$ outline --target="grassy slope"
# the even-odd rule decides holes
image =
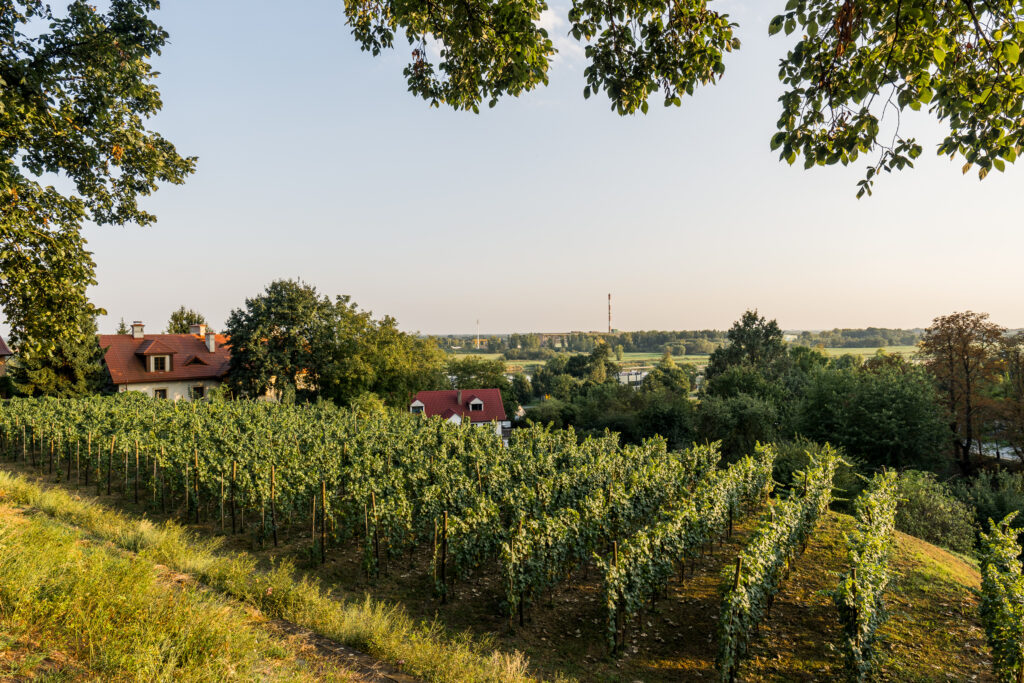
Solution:
[[[171,572],[105,543],[94,543],[80,529],[18,506],[0,505],[0,680],[48,679],[53,680],[152,680],[199,681],[227,679],[309,681],[358,680],[351,672],[326,661],[264,623],[259,614],[229,600],[179,581]]]
[[[533,673],[545,678],[567,676],[589,681],[668,681],[713,679],[720,572],[732,561],[750,528],[748,522],[738,525],[736,535],[714,551],[684,584],[675,579],[664,597],[635,624],[624,656],[611,660],[605,652],[599,575],[580,571],[546,600],[529,609],[527,627],[510,632],[498,609],[496,577],[483,574],[456,585],[456,600],[442,607],[430,596],[427,559],[419,557],[395,567],[390,575],[368,581],[359,569],[359,550],[333,549],[328,566],[310,572],[340,596],[357,600],[364,594],[404,607],[413,620],[437,618],[441,625],[474,633],[506,652],[523,652],[529,656]],[[989,658],[977,614],[979,574],[972,564],[915,538],[899,534],[893,558],[895,581],[886,598],[892,617],[882,631],[882,678],[894,681],[959,680],[991,680]],[[838,650],[839,630],[831,600],[821,592],[832,587],[846,560],[843,533],[853,525],[849,517],[830,512],[813,537],[752,646],[750,661],[742,669],[743,681],[838,680],[842,661]],[[342,641],[368,649],[394,662],[420,648],[383,645],[378,636],[355,634],[368,629],[352,621],[335,631]],[[440,680],[491,679],[478,670],[470,674],[458,666],[426,677]],[[288,549],[250,553],[266,568],[273,557],[293,553],[307,543],[309,537]],[[436,662],[446,649],[432,642],[417,659]],[[317,596],[300,591],[309,602],[300,612],[316,613]],[[379,625],[367,630],[380,633],[394,627]],[[463,665],[474,659],[459,651]],[[317,618],[309,618],[308,625],[317,630]],[[369,613],[349,617],[364,620]]]

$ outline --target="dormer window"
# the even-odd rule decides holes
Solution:
[[[410,412],[414,414],[422,414],[425,408],[425,404],[418,400],[415,400],[410,406]]]
[[[482,400],[478,398],[475,398],[469,402],[469,408],[471,412],[476,412],[483,411],[484,405]]]
[[[160,372],[168,370],[168,356],[153,356],[153,372]]]

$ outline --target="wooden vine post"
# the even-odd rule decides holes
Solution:
[[[447,604],[447,592],[446,572],[447,556],[448,534],[448,511],[445,509],[443,517],[442,537],[441,558],[440,576],[442,588],[441,604]]]
[[[276,485],[276,465],[272,463],[271,466],[271,522],[273,534],[274,546],[278,548],[278,539],[276,515],[276,493],[275,489]]]
[[[237,465],[237,461],[232,460],[232,469],[230,493],[230,506],[231,510],[232,532],[233,536],[236,532],[236,510],[235,495],[236,487]]]
[[[140,467],[139,452],[139,443],[137,439],[135,441],[135,466],[134,489],[134,503],[138,505],[139,499],[138,495],[139,491]]]
[[[199,486],[199,470],[198,449],[194,448],[194,469],[193,480],[195,504],[195,520],[196,524],[200,524],[200,509]]]
[[[111,495],[111,487],[112,465],[112,458],[116,440],[116,434],[111,437],[111,443],[108,458],[107,483],[107,496]]]
[[[87,488],[89,484],[89,475],[91,459],[91,432],[87,432],[87,452],[85,472],[84,483]]]
[[[375,492],[371,491],[371,503],[374,522],[374,536],[373,540],[374,544],[374,554],[377,574],[379,574],[380,570],[379,533],[379,522],[375,498]],[[443,576],[443,568],[442,570],[442,578]]]
[[[221,532],[223,533],[225,529],[225,502],[224,479],[223,473],[220,478],[220,524]]]
[[[188,476],[189,468],[187,463],[184,470],[184,523],[188,525],[189,515],[189,480]]]
[[[326,564],[326,526],[327,520],[326,497],[326,482],[321,479],[321,537],[320,541],[321,557],[321,564]]]

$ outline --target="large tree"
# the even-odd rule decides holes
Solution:
[[[990,322],[988,314],[966,311],[936,318],[926,330],[920,346],[927,367],[935,377],[947,408],[954,455],[965,472],[971,471],[971,450],[979,433],[979,416],[985,412],[993,384],[998,377],[1002,366],[1001,349],[1005,328]]]
[[[19,355],[10,365],[10,380],[16,393],[27,397],[49,396],[65,398],[85,396],[99,392],[107,385],[107,375],[102,363],[102,351],[97,342],[95,321],[88,312],[83,311],[79,317],[77,335],[61,339],[54,350],[48,354],[34,354],[27,357]]]
[[[790,0],[767,27],[768,33],[794,36],[778,71],[784,87],[776,133],[770,144],[791,165],[802,154],[805,166],[847,164],[866,153],[874,155],[858,193],[869,192],[878,173],[910,167],[923,148],[900,127],[906,111],[924,109],[944,127],[945,135],[936,152],[965,159],[964,172],[976,166],[981,177],[1015,160],[1024,140],[1024,79],[1020,78],[1024,23],[1024,6],[1017,0],[956,0],[944,3],[927,0]],[[504,95],[516,96],[548,82],[548,69],[556,51],[540,16],[549,9],[545,0],[402,2],[398,0],[345,0],[345,12],[357,42],[374,56],[393,46],[396,34],[405,36],[411,48],[411,60],[404,72],[410,91],[433,104],[477,111],[485,100],[491,107]],[[620,115],[648,111],[648,101],[658,93],[665,105],[678,105],[700,85],[714,84],[725,72],[725,54],[741,46],[733,31],[738,26],[710,0],[650,0],[641,4],[624,0],[572,0],[567,16],[569,36],[585,44],[584,97],[603,91]]]
[[[55,10],[40,0],[0,0],[0,304],[11,327],[11,341],[26,362],[88,340],[82,316],[91,319],[100,311],[89,304],[85,289],[94,283],[94,264],[80,230],[86,219],[100,225],[151,224],[156,218],[139,207],[138,198],[152,193],[161,182],[181,183],[194,167],[194,159],[181,157],[167,140],[146,128],[146,120],[162,108],[150,61],[164,46],[168,34],[148,17],[160,4],[155,0],[110,0],[103,11],[81,0]]]
[[[192,309],[188,309],[183,305],[176,310],[171,314],[168,322],[167,333],[172,334],[188,334],[192,325],[208,325],[206,318],[200,313]],[[207,331],[213,331],[209,326]]]
[[[254,397],[268,393],[284,400],[324,398],[345,405],[367,393],[374,393],[396,405],[402,405],[416,390],[440,388],[444,356],[432,341],[401,332],[392,317],[374,320],[369,312],[360,310],[346,295],[333,300],[317,292],[316,288],[300,281],[280,280],[269,284],[263,293],[246,301],[244,308],[233,310],[229,317],[225,332],[230,338],[232,353],[227,384],[236,395]]]
[[[711,354],[705,374],[709,380],[733,366],[746,365],[761,371],[766,369],[785,355],[785,346],[782,332],[775,320],[768,321],[755,310],[747,310],[740,320],[736,321],[727,333],[728,344],[716,350]]]

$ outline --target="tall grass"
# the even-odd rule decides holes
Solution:
[[[137,520],[73,496],[58,488],[44,489],[22,478],[0,471],[0,499],[32,507],[155,562],[195,577],[205,584],[259,608],[266,616],[285,619],[386,661],[410,674],[441,683],[512,682],[529,681],[527,659],[517,651],[511,654],[496,651],[488,639],[475,639],[465,634],[450,635],[437,623],[414,623],[401,608],[370,600],[343,602],[335,598],[316,581],[299,577],[290,563],[282,562],[267,572],[258,571],[255,559],[244,553],[220,554],[218,539],[200,539],[172,522],[156,525],[146,520]]]
[[[175,681],[268,680],[316,680],[318,676],[304,671],[280,644],[253,624],[241,610],[226,603],[223,598],[191,587],[174,587],[162,582],[151,563],[113,549],[108,545],[84,543],[82,534],[46,517],[24,518],[9,512],[0,516],[0,621],[6,629],[45,647],[68,653],[89,673],[85,677],[103,680]],[[73,671],[80,679],[84,671]]]

